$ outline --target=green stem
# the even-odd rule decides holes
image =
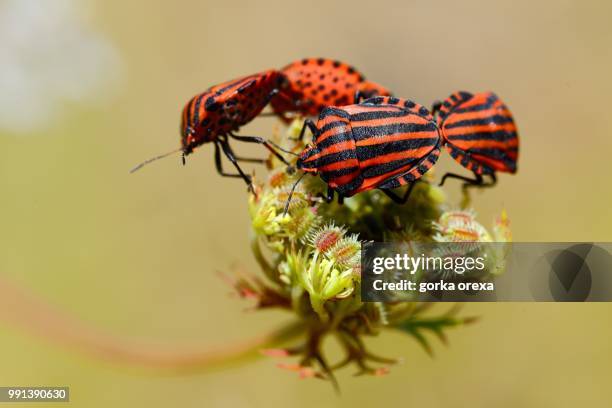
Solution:
[[[329,316],[324,306],[324,300],[321,299],[318,295],[314,294],[310,294],[310,299],[311,305],[313,309],[317,314],[323,323],[325,323],[329,321]]]
[[[252,252],[258,264],[267,277],[273,282],[278,282],[278,277],[277,277],[274,269],[263,254],[260,245],[258,237],[253,231],[251,234],[250,244]]]

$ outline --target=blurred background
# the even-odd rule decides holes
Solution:
[[[609,113],[612,29],[609,23],[612,3],[605,1],[454,1],[386,0],[368,2],[200,1],[0,0],[0,188],[0,276],[102,331],[165,346],[204,348],[255,336],[279,325],[289,317],[277,312],[245,313],[248,303],[234,298],[217,272],[231,272],[233,264],[258,273],[248,247],[249,227],[245,188],[241,181],[221,178],[215,173],[210,145],[200,148],[183,168],[178,157],[169,158],[130,176],[127,171],[139,161],[177,147],[180,110],[189,97],[221,81],[285,64],[303,57],[328,57],[350,62],[369,78],[426,106],[456,90],[495,91],[510,107],[520,128],[521,146],[518,175],[501,175],[498,187],[475,194],[473,203],[481,222],[489,228],[503,207],[508,211],[515,241],[612,241],[611,188],[612,117]],[[0,385],[70,385],[72,405],[88,407],[199,407],[354,406],[359,403],[431,407],[538,407],[611,406],[612,306],[603,304],[467,304],[462,313],[481,316],[479,323],[449,332],[451,347],[437,346],[435,360],[428,357],[410,337],[389,333],[371,341],[390,356],[404,356],[405,362],[383,378],[352,377],[349,369],[339,374],[343,394],[338,398],[327,383],[300,380],[264,359],[222,370],[182,376],[161,375],[89,359],[17,328],[22,309],[4,298],[0,322]],[[270,135],[279,124],[272,118],[261,118],[244,128],[241,134]],[[463,170],[446,154],[436,172]],[[452,202],[459,202],[459,183],[449,182],[446,188]],[[262,148],[238,146],[242,153],[263,154]]]

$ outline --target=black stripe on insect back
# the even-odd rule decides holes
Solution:
[[[353,134],[356,140],[362,140],[377,136],[386,136],[401,133],[407,133],[430,132],[437,130],[437,126],[432,121],[427,123],[401,123],[378,126],[373,126],[353,127]]]
[[[469,133],[458,135],[450,135],[446,137],[450,141],[456,140],[469,141],[481,140],[506,141],[511,140],[517,138],[516,132],[512,131],[513,132],[502,130],[501,131],[489,132],[481,132]]]
[[[192,126],[196,126],[199,122],[199,112],[202,100],[203,100],[204,96],[204,94],[202,94],[197,97],[195,104],[194,111],[194,116]]]
[[[474,154],[478,154],[496,159],[503,160],[508,159],[508,152],[518,152],[518,148],[514,147],[514,148],[503,149],[491,148],[470,148],[468,153]]]
[[[301,156],[302,160],[305,161],[309,159],[314,155],[319,153],[318,147],[317,149],[312,148],[314,149],[308,149],[303,152]]]
[[[335,121],[328,123],[319,129],[318,134],[321,135],[330,130],[337,127],[342,126],[347,126],[347,122],[343,120],[338,120],[340,121]]]
[[[494,94],[488,96],[486,102],[480,104],[467,107],[458,107],[462,105],[459,105],[447,113],[449,114],[454,113],[465,113],[481,111],[491,109],[495,103],[500,99]]]
[[[241,83],[250,79],[254,77],[252,76],[253,75],[242,78],[241,78],[231,82],[222,88],[218,89],[214,94],[219,95],[231,88],[236,86]]]
[[[352,140],[352,134],[349,130],[349,132],[344,132],[329,136],[323,140],[317,142],[317,147],[322,150],[336,144]]]
[[[516,169],[516,162],[508,156],[508,152],[516,152],[519,150],[516,148],[512,148],[507,150],[495,149],[481,149],[473,148],[475,149],[470,149],[469,154],[466,154],[466,157],[471,154],[475,154],[480,155],[494,159],[503,162],[508,168],[512,169]],[[483,167],[490,167],[483,163]]]
[[[324,170],[321,172],[325,173],[326,177],[330,179],[340,177],[351,174],[359,170],[359,166],[353,166],[349,167],[337,170]]]
[[[459,127],[476,126],[494,124],[502,124],[513,123],[512,117],[503,115],[492,115],[485,118],[463,120],[447,124],[445,126],[446,129],[459,128]]]
[[[366,167],[362,169],[362,173],[365,178],[370,178],[383,175],[397,170],[403,167],[411,166],[418,162],[422,158],[418,157],[414,157],[416,158],[397,160],[391,161],[373,165]]]
[[[354,159],[356,158],[353,150],[345,150],[337,152],[322,156],[317,159],[317,167],[321,167],[343,161],[348,160]]]
[[[387,111],[381,110],[362,112],[350,115],[351,122],[355,122],[372,120],[404,117],[410,115],[411,113],[404,110],[399,110],[396,109],[392,110]]]
[[[482,104],[475,105],[468,107],[461,108],[457,108],[451,111],[450,113],[465,113],[481,111],[491,109],[493,105],[494,101],[487,101],[486,103]]]
[[[241,93],[243,92],[257,82],[255,81],[257,80],[253,79],[241,85],[236,91],[236,92]]]
[[[193,117],[191,114],[191,109],[197,97],[192,97],[194,98],[190,99],[186,107],[185,108],[187,124],[191,126],[195,123],[193,121]]]
[[[416,138],[414,139],[409,139],[398,141],[388,142],[374,145],[362,146],[357,146],[357,155],[360,161],[372,159],[386,154],[397,153],[418,149],[427,146],[435,146],[439,142],[437,138]]]
[[[441,145],[437,144],[430,151],[419,157],[407,158],[400,160],[391,161],[387,163],[378,164],[367,167],[364,170],[364,176],[371,177],[382,175],[393,171],[405,166],[409,165],[412,167],[418,164],[425,170],[421,174],[425,173],[427,169],[427,163],[429,163],[431,168],[439,158],[440,146]]]

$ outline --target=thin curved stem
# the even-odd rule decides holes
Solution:
[[[185,350],[183,345],[160,346],[110,335],[88,325],[84,322],[52,306],[34,294],[0,276],[0,322],[8,323],[38,337],[93,358],[116,364],[133,366],[141,368],[174,372],[199,371],[242,361],[248,358],[259,356],[258,351],[264,348],[274,348],[304,333],[305,328],[302,323],[296,322],[264,335],[242,342],[215,348]]]

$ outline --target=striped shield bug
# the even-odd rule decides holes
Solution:
[[[199,146],[206,143],[213,143],[215,148],[215,164],[219,174],[228,177],[241,177],[252,190],[250,177],[242,170],[238,162],[264,162],[259,159],[250,159],[237,157],[230,146],[229,139],[245,142],[262,144],[282,162],[288,163],[276,149],[281,149],[271,142],[260,137],[252,136],[239,136],[234,133],[242,126],[254,119],[262,110],[277,91],[279,85],[283,80],[283,75],[274,69],[230,81],[214,86],[190,99],[183,109],[180,131],[181,135],[181,148],[162,155],[152,158],[136,166],[131,172],[138,170],[146,164],[174,153],[182,152],[183,160]],[[238,173],[228,173],[223,170],[221,159],[221,151],[234,166]]]
[[[305,173],[318,174],[328,185],[327,201],[331,201],[337,192],[339,199],[372,189],[380,189],[394,201],[400,203],[406,202],[416,181],[434,165],[439,156],[442,139],[433,117],[426,108],[408,100],[385,96],[380,96],[365,100],[358,104],[339,107],[326,107],[320,114],[316,123],[306,119],[300,138],[308,127],[313,134],[313,143],[304,148],[297,161],[296,167]],[[402,198],[391,190],[410,184]],[[293,186],[293,191],[302,177]]]
[[[271,105],[274,112],[285,120],[289,120],[287,113],[296,113],[306,116],[317,116],[325,106],[341,106],[356,103],[356,94],[359,93],[362,97],[367,98],[378,95],[391,95],[387,89],[373,82],[365,80],[364,76],[354,68],[346,63],[324,58],[307,58],[289,64],[281,69],[286,81],[284,85],[272,100]]]
[[[474,185],[479,186],[493,186],[496,182],[496,171],[515,173],[517,169],[517,165],[519,142],[516,126],[513,117],[506,105],[492,92],[473,94],[466,92],[456,92],[441,103],[435,103],[432,112],[437,112],[437,120],[441,135],[444,141],[444,146],[454,159],[463,166],[474,173],[474,179],[451,173],[445,174],[440,182],[441,186],[447,178],[455,178],[465,181],[464,186]],[[488,175],[492,181],[485,183],[483,175]]]

